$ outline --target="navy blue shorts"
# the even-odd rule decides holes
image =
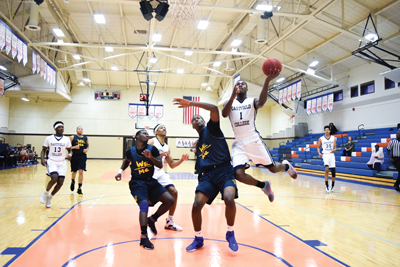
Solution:
[[[145,200],[150,201],[153,205],[157,203],[159,198],[167,191],[156,179],[144,180],[136,180],[131,179],[129,183],[130,190],[132,195],[135,199],[135,201],[139,204],[143,201]]]
[[[223,192],[226,187],[231,186],[236,187],[235,199],[238,198],[238,192],[236,184],[236,181],[233,170],[232,165],[229,164],[229,166],[223,167],[218,168],[202,174],[201,178],[200,178],[198,186],[196,188],[196,192],[200,191],[206,195],[209,199],[206,203],[210,205],[220,192],[223,200]]]
[[[82,170],[86,171],[86,166],[87,156],[84,152],[83,154],[73,154],[71,158],[71,172],[77,172],[78,170]]]

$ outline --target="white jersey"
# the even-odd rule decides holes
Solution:
[[[327,154],[331,153],[331,152],[334,148],[334,142],[335,138],[334,136],[330,136],[330,137],[328,140],[325,136],[325,135],[320,138],[321,140],[322,154]]]
[[[155,137],[151,139],[153,139],[154,143],[153,145],[157,148],[160,153],[160,154],[164,152],[169,152],[169,149],[168,144],[164,143],[165,144],[161,144],[157,137]],[[152,176],[155,176],[161,172],[164,173],[164,170],[161,168],[157,168],[159,167],[154,166],[154,175]],[[163,166],[164,164],[165,156],[163,156],[161,157],[162,161]]]
[[[229,117],[234,132],[235,138],[242,138],[251,135],[256,131],[255,122],[255,118],[257,112],[255,108],[255,98],[247,98],[241,102],[239,100],[235,99],[232,104],[230,114],[229,112]]]
[[[57,162],[64,161],[66,157],[67,153],[66,152],[66,148],[70,148],[71,147],[71,143],[69,138],[63,135],[62,137],[57,137],[54,135],[49,135],[51,136],[47,136],[44,142],[43,146],[48,148],[49,152],[48,156],[50,160],[57,161]]]

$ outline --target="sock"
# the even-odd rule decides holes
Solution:
[[[142,237],[140,238],[146,238],[147,236],[147,224],[146,226],[142,226],[140,227],[141,229],[141,233]],[[143,237],[144,234],[145,237]]]
[[[168,217],[168,221],[173,221],[173,215],[169,215]]]
[[[79,189],[81,189],[82,185],[82,183],[79,183],[78,186]]]
[[[288,171],[289,169],[289,165],[287,164],[285,164],[285,171]]]
[[[71,179],[71,182],[74,183],[75,183],[75,179]]]
[[[195,231],[195,236],[198,237],[202,237],[202,233],[201,230],[199,231]]]
[[[329,188],[329,182],[327,181],[325,181],[326,188]]]
[[[262,189],[263,188],[265,187],[265,183],[263,182],[257,181],[257,185],[256,186]]]
[[[332,183],[331,188],[333,188],[335,183],[333,180]]]
[[[234,226],[229,226],[228,224],[228,231],[233,231],[234,230]]]
[[[156,220],[161,216],[156,213],[158,212],[155,213],[151,216],[150,217],[154,222],[158,221]]]
[[[46,190],[45,189],[45,193],[48,194],[50,192]]]

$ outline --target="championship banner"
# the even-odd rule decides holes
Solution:
[[[332,93],[328,95],[328,109],[331,113],[333,109],[334,95],[334,94]]]
[[[146,105],[138,105],[138,111],[137,116],[138,114],[139,118],[144,118],[142,117],[146,116]]]
[[[148,113],[149,119],[152,119],[154,117],[155,113],[155,107],[153,105],[149,105],[148,109]]]
[[[43,64],[43,77],[45,81],[47,78],[47,62],[45,62],[42,58]]]
[[[41,73],[41,57],[37,54],[35,52],[36,56],[36,61],[37,59],[36,64],[36,68],[37,74]]]
[[[327,95],[326,95],[322,97],[322,111],[325,113],[327,110]]]
[[[155,105],[155,115],[159,120],[162,116],[163,118],[163,105]]]
[[[12,33],[11,32],[12,40],[11,42],[12,46],[12,58],[14,59],[17,54],[18,38]]]
[[[137,116],[138,110],[138,105],[136,104],[129,104],[129,107],[128,112],[129,116],[133,119]]]
[[[282,105],[282,104],[283,90],[279,90],[279,104]]]
[[[297,84],[297,94],[296,95],[298,100],[300,100],[301,96],[301,79]]]
[[[287,88],[284,88],[283,91],[283,102],[285,105],[287,98]]]
[[[52,84],[55,85],[56,83],[56,72],[57,74],[56,70],[52,70]]]
[[[318,114],[321,114],[321,110],[322,98],[320,97],[318,98],[317,99],[317,109],[316,110]]]
[[[193,148],[194,145],[197,140],[196,138],[176,138],[176,147],[179,148]]]
[[[316,112],[316,98],[315,98],[311,100],[312,108],[311,106],[311,111],[313,115],[314,115],[318,114]]]
[[[9,54],[12,49],[12,34],[10,29],[8,28],[6,28],[6,54]]]
[[[43,64],[44,62],[42,58],[40,58],[40,65],[39,63],[40,69],[40,77],[43,77],[44,72],[43,68]]]
[[[22,43],[22,39],[21,41],[18,37],[17,40],[17,58],[18,62],[22,62],[21,61],[23,57],[23,54],[22,49],[23,51]]]
[[[27,64],[28,60],[28,54],[27,43],[26,45],[23,41],[22,45],[23,47],[23,65],[25,66]]]
[[[290,86],[288,87],[287,100],[289,104],[290,104],[292,97],[292,86]]]
[[[3,78],[0,77],[0,96],[1,98],[4,94],[5,93],[4,86],[5,83]]]
[[[49,66],[47,64],[46,68],[47,78],[47,83],[50,83],[51,71]]]
[[[310,116],[312,115],[311,110],[311,100],[307,100],[307,104],[306,111],[307,115]]]
[[[5,39],[6,33],[6,28],[4,23],[0,20],[0,49],[1,51],[4,47],[6,43]]]
[[[295,85],[292,85],[292,100],[295,101],[296,97],[297,84],[293,84]]]

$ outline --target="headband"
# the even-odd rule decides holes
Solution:
[[[154,135],[156,131],[162,126],[166,127],[164,126],[166,125],[161,124],[157,125],[154,129]]]
[[[64,126],[64,124],[63,123],[59,123],[55,125],[54,128],[55,129],[59,126]]]

